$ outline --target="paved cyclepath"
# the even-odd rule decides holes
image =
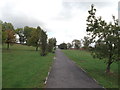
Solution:
[[[46,88],[103,88],[99,85],[90,77],[83,71],[82,70],[82,69],[77,66],[76,65],[75,63],[66,56],[65,55],[60,49],[57,49],[55,53],[56,54],[56,58],[52,66],[52,68],[49,76],[47,82]]]

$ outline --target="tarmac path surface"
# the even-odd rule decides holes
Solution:
[[[53,63],[51,71],[46,84],[46,88],[102,88],[100,89],[105,90],[101,87],[103,86],[98,85],[97,82],[96,82],[89,76],[79,67],[71,60],[59,49],[57,49],[55,53],[56,54],[56,58]]]

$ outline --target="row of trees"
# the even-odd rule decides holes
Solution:
[[[70,43],[61,43],[58,47],[61,49],[72,49],[70,48],[78,49],[82,48],[86,50],[88,50],[90,46],[90,42],[89,37],[85,36],[83,39],[79,40],[75,39]]]
[[[25,44],[29,46],[34,46],[36,49],[37,52],[39,47],[40,48],[40,52],[41,56],[45,56],[47,53],[48,52],[53,52],[53,49],[55,49],[56,43],[56,41],[57,43],[56,38],[49,38],[48,40],[48,37],[46,33],[46,31],[45,31],[38,26],[37,28],[30,27],[26,26],[24,28],[20,28],[14,29],[13,25],[10,23],[4,22],[3,24],[2,20],[0,24],[2,25],[2,41],[3,45],[5,42],[7,45],[7,49],[9,49],[9,46],[17,42],[18,42],[16,39],[16,35],[20,36],[19,37],[19,42],[21,44]]]

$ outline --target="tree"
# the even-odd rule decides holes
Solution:
[[[48,41],[48,52],[52,52],[54,47],[54,39],[53,38],[49,38]]]
[[[2,43],[2,31],[0,29],[0,46]]]
[[[3,23],[0,19],[0,41],[3,41],[2,38],[3,37],[2,34],[3,36],[2,31],[2,23]],[[2,42],[0,42],[1,45]]]
[[[2,32],[2,43],[5,43],[7,39],[7,33],[8,35],[7,30],[15,30],[14,29],[14,28],[12,24],[10,23],[0,21],[1,26],[2,28],[1,27],[2,31],[1,34]],[[10,31],[8,31],[8,32],[9,32]]]
[[[87,19],[87,27],[86,31],[89,32],[90,37],[91,35],[90,41],[91,39],[91,43],[95,43],[95,47],[92,50],[92,55],[97,58],[105,60],[106,65],[107,63],[106,72],[109,73],[110,73],[110,67],[113,62],[120,61],[120,56],[118,55],[120,55],[119,51],[120,49],[119,50],[120,41],[119,43],[120,39],[120,36],[118,32],[119,30],[120,32],[120,27],[118,26],[118,22],[113,15],[113,18],[114,24],[111,23],[107,24],[104,19],[103,21],[101,17],[97,18],[96,18],[95,14],[96,12],[96,8],[95,10],[94,5],[91,5],[91,10],[88,11],[89,15]]]
[[[43,30],[41,30],[40,41],[41,53],[40,51],[41,56],[45,56],[47,53],[47,35],[45,31]]]
[[[10,30],[14,30],[14,28],[12,24],[10,23],[5,22],[3,23],[2,24],[2,31]]]
[[[40,37],[41,33],[41,29],[38,25],[37,30],[35,27],[33,31],[32,29],[29,39],[28,37],[28,45],[35,46],[36,47],[36,51],[38,51],[38,48],[40,44]]]
[[[5,43],[7,36],[6,32],[5,31],[3,32],[2,30],[2,44]]]
[[[67,49],[67,44],[65,43],[61,43],[58,47],[58,48],[63,49]]]
[[[79,49],[81,47],[81,43],[80,40],[74,39],[72,42],[72,46],[73,44],[74,48]]]
[[[32,31],[33,29],[34,31],[34,28],[26,26],[24,28],[24,34],[23,32],[25,39],[27,45],[28,41],[28,37],[29,38]]]
[[[85,36],[83,40],[82,39],[83,44],[83,48],[87,50],[89,48],[90,42],[89,37]]]
[[[3,22],[5,23],[1,22],[2,28],[2,43],[7,43],[7,49],[9,49],[10,44],[16,43],[15,42],[16,40],[15,35],[14,28],[12,24],[11,23]]]
[[[2,43],[2,30],[0,30],[0,46]]]
[[[115,61],[120,61],[120,26],[118,24],[118,20],[115,19],[115,15],[114,17],[113,15],[114,25],[112,25],[112,29],[114,34],[114,37],[112,37],[112,42],[114,42],[114,46],[115,52],[114,50],[115,57],[116,55]]]
[[[71,43],[67,43],[67,47],[68,49],[72,48],[72,44]]]
[[[48,41],[48,52],[53,52],[54,54],[56,47],[56,42],[57,44],[56,38],[49,38]]]
[[[56,45],[57,41],[56,38],[53,38],[53,42],[54,50],[56,49]]]
[[[15,32],[12,30],[7,30],[5,31],[6,33],[6,38],[5,42],[7,43],[7,49],[9,49],[9,45],[15,43],[16,39],[15,38]]]
[[[23,44],[24,44],[25,40],[24,32],[23,28],[17,28],[15,31],[17,35],[18,33],[20,43]]]

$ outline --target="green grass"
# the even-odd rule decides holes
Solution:
[[[95,59],[93,58],[89,52],[77,50],[63,50],[64,53],[71,59],[76,62],[76,64],[84,69],[88,74],[89,75],[94,78],[98,81],[100,85],[104,86],[106,88],[118,88],[118,63],[113,63],[111,66],[111,72],[113,72],[113,73],[109,75],[105,73],[106,65],[103,60]]]
[[[2,59],[3,59],[2,64],[2,82],[3,88],[35,88],[44,87],[44,82],[47,75],[48,70],[49,72],[49,67],[51,66],[53,59],[54,54],[50,53],[46,56],[44,57],[40,56],[40,51],[35,52],[35,48],[26,46],[24,45],[14,45],[10,47],[10,50],[6,50],[6,45],[3,46],[2,56],[3,54]]]
[[[2,87],[2,46],[0,42],[0,90]]]

